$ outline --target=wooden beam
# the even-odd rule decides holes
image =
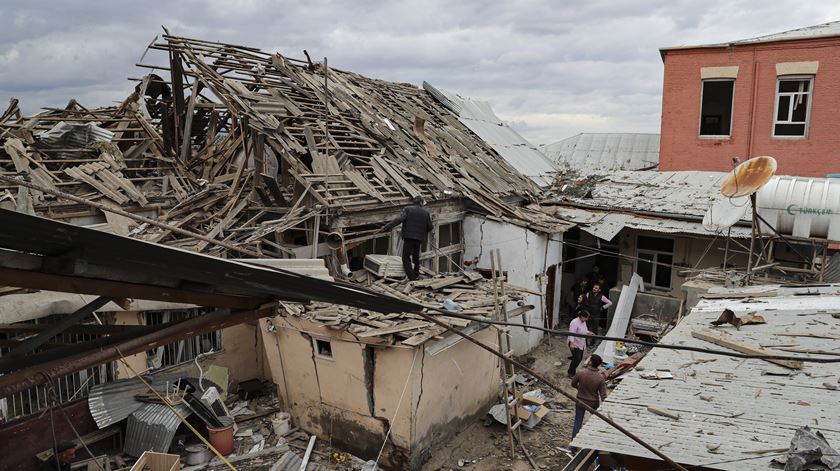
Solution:
[[[727,348],[746,354],[759,355],[776,356],[773,352],[738,341],[730,337],[710,332],[698,331],[692,331],[692,337],[699,339]],[[800,361],[783,360],[767,359],[766,361],[791,369],[800,369],[804,368],[804,362]]]
[[[205,306],[222,307],[238,309],[247,309],[257,307],[267,299],[210,293],[197,292],[158,286],[135,284],[74,276],[50,274],[10,268],[0,267],[0,285],[34,289],[94,295],[100,295],[104,294],[115,297],[154,300]]]

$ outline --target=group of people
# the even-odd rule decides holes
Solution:
[[[596,263],[588,274],[580,279],[571,288],[572,297],[574,304],[570,306],[572,318],[577,318],[582,311],[587,312],[592,322],[591,326],[593,331],[603,330],[607,330],[607,311],[613,304],[606,294],[610,291],[605,276],[600,272],[600,268]]]
[[[569,332],[584,335],[594,335],[600,329],[607,330],[607,310],[614,304],[605,294],[609,289],[605,277],[601,274],[599,265],[593,265],[592,270],[578,281],[571,289],[575,304],[572,308],[572,319],[569,326]],[[606,381],[604,375],[598,370],[602,363],[601,357],[595,354],[591,355],[585,367],[578,372],[579,366],[583,360],[587,345],[586,337],[568,336],[567,341],[571,355],[567,373],[571,380],[571,386],[577,389],[577,399],[595,410],[606,397]],[[573,439],[582,427],[584,417],[587,409],[579,403],[575,407],[575,415],[572,435]]]

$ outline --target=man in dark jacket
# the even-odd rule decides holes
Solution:
[[[405,208],[399,216],[384,226],[382,231],[387,231],[401,223],[403,243],[402,258],[404,269],[407,277],[412,280],[418,279],[420,274],[420,252],[421,246],[427,235],[433,227],[429,212],[423,207],[425,203],[421,196],[416,196],[411,205]]]
[[[71,441],[59,441],[54,449],[54,454],[46,461],[41,463],[39,469],[42,471],[70,471],[71,467],[71,462],[75,457],[75,443]]]

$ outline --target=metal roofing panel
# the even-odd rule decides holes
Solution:
[[[135,377],[97,385],[91,388],[88,398],[89,411],[100,429],[125,419],[145,404],[134,397],[138,394],[149,391],[139,378]],[[185,376],[183,372],[160,372],[146,378],[156,390],[164,390],[167,384],[174,384]],[[207,385],[209,381],[205,379],[203,384]],[[211,382],[214,386],[219,387]]]
[[[138,458],[144,451],[153,451],[163,453],[168,451],[175,433],[181,421],[176,414],[166,406],[162,404],[147,403],[128,417],[125,441],[123,452]],[[178,414],[185,418],[191,414],[191,410],[184,404],[173,405]]]
[[[580,225],[581,229],[601,239],[609,241],[624,227],[640,230],[644,230],[662,233],[677,234],[694,234],[704,236],[727,235],[727,230],[720,233],[708,230],[699,222],[688,221],[666,218],[639,217],[622,213],[611,213],[600,211],[591,211],[579,208],[563,207],[558,207],[555,212],[556,216],[562,219],[574,222]],[[728,231],[729,237],[746,239],[751,237],[751,227],[734,226]]]
[[[836,382],[840,372],[840,365],[806,363],[802,370],[793,371],[763,360],[739,359],[703,353],[654,349],[638,365],[646,371],[668,370],[675,376],[674,380],[648,380],[640,378],[638,369],[628,373],[598,409],[682,464],[731,471],[768,470],[772,455],[749,455],[744,452],[764,449],[787,448],[797,428],[807,425],[824,433],[830,444],[840,444],[840,413],[838,409],[837,392],[822,385],[827,381]],[[693,337],[690,332],[698,330],[724,331],[737,340],[756,345],[790,344],[793,339],[800,349],[826,350],[826,340],[807,336],[811,334],[840,333],[840,321],[831,315],[840,312],[840,284],[823,287],[786,288],[768,287],[715,291],[733,294],[763,292],[765,296],[754,298],[744,297],[702,300],[661,342],[707,348],[721,348]],[[573,446],[651,458],[652,454],[597,418],[588,420],[573,442]],[[767,324],[745,326],[738,330],[731,326],[712,329],[709,324],[727,307],[738,315],[754,311],[766,318]],[[680,413],[678,421],[647,412],[648,406],[670,409]],[[709,452],[707,446],[719,445],[715,455]],[[792,337],[778,334],[801,333],[807,335]],[[712,400],[700,399],[701,392]],[[696,360],[712,360],[700,364]]]
[[[422,87],[459,117],[459,121],[484,141],[509,163],[515,170],[528,177],[541,187],[550,186],[554,181],[557,169],[551,160],[532,144],[496,116],[488,102],[474,100],[456,95],[437,88],[425,82]]]
[[[840,20],[826,23],[809,26],[751,38],[727,42],[696,45],[686,45],[660,48],[661,53],[673,50],[703,48],[722,48],[737,45],[744,45],[775,42],[781,41],[802,40],[833,37],[840,36]]]
[[[275,298],[293,301],[316,301],[329,302],[382,312],[405,312],[419,309],[416,305],[371,291],[361,286],[323,280],[277,269],[269,269],[103,232],[4,209],[0,209],[0,248],[44,256],[61,255],[73,258],[79,264],[101,265],[108,268],[108,273],[96,275],[110,280],[119,279],[126,282],[141,280],[143,285],[162,286],[175,282],[177,286],[197,286],[204,290],[212,289],[214,293],[248,297],[258,301],[267,298]]]
[[[658,168],[659,160],[660,134],[608,133],[583,133],[545,146],[540,149],[561,168],[577,171],[585,174],[607,170],[637,170]]]

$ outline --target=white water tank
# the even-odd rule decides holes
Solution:
[[[758,191],[757,198],[758,213],[781,234],[804,238],[826,238],[833,241],[840,241],[840,179],[811,178],[787,176],[776,176]],[[771,229],[762,224],[762,232],[768,233]]]

